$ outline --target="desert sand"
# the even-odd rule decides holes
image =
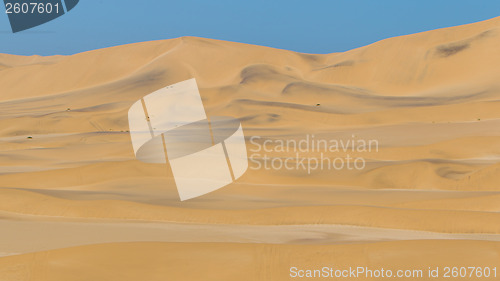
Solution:
[[[481,22],[392,38],[346,52],[316,55],[203,38],[188,37],[113,47],[68,56],[28,57],[0,54],[0,244],[0,280],[290,280],[289,267],[360,266],[413,269],[441,266],[497,266],[500,272],[500,51],[500,17]],[[249,169],[237,182],[204,196],[181,203],[171,171],[164,165],[142,163],[134,158],[126,114],[133,103],[155,90],[195,77],[208,116],[233,116],[241,120],[250,156],[256,147],[251,137],[258,137],[258,141],[299,140],[313,134],[318,139],[377,139],[378,151],[348,153],[367,159],[364,170],[327,170]],[[294,156],[294,152],[269,152],[276,157]],[[343,156],[345,152],[328,152],[329,156]],[[256,155],[253,160],[262,164],[265,160]],[[306,155],[317,158],[318,151]],[[425,276],[418,280],[437,280]]]

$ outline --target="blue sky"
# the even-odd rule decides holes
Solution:
[[[40,55],[71,54],[89,50],[137,42],[174,38],[182,36],[196,36],[254,44],[308,53],[327,53],[343,51],[366,45],[385,38],[474,22],[500,16],[500,0],[472,1],[450,0],[427,0],[423,1],[399,0],[310,0],[294,1],[269,0],[265,1],[221,0],[202,1],[188,0],[171,1],[167,0],[80,0],[80,4],[67,14],[51,22],[23,32],[12,34],[4,8],[0,9],[0,53],[29,55],[36,54]]]

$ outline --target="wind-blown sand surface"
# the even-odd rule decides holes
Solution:
[[[383,40],[368,46],[341,53],[314,55],[230,42],[190,37],[120,46],[73,55],[51,57],[0,55],[0,252],[0,280],[289,280],[289,266],[320,267],[327,265],[388,267],[407,269],[441,266],[500,266],[500,51],[500,17],[488,21]],[[364,170],[280,170],[250,169],[237,182],[207,195],[180,203],[172,175],[167,166],[141,163],[135,159],[128,130],[127,111],[133,103],[153,91],[193,77],[197,80],[208,116],[233,116],[241,119],[249,153],[257,147],[250,139],[258,135],[260,145],[266,140],[300,140],[311,134],[317,139],[373,139],[379,142],[378,152],[349,152],[351,156],[367,158]],[[272,157],[289,157],[296,153],[269,152]],[[345,152],[328,154],[332,157],[343,156]]]

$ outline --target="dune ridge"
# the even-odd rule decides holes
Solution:
[[[167,275],[187,277],[181,280],[199,280],[197,275],[177,266],[186,258],[205,251],[198,261],[218,272],[217,280],[228,280],[242,272],[252,272],[246,280],[283,280],[287,278],[285,267],[304,254],[304,264],[325,261],[342,262],[332,254],[352,252],[343,263],[361,260],[366,264],[394,262],[399,265],[418,263],[421,256],[441,249],[442,253],[428,261],[432,265],[442,264],[442,259],[459,262],[456,252],[465,251],[478,255],[469,257],[470,261],[485,263],[499,261],[498,245],[500,206],[500,51],[500,16],[486,21],[387,39],[343,53],[306,54],[260,46],[193,37],[139,43],[86,52],[70,56],[28,57],[0,54],[0,224],[9,225],[21,231],[50,228],[55,219],[58,223],[52,233],[76,233],[70,228],[85,220],[96,238],[100,231],[108,231],[103,239],[50,242],[51,231],[44,232],[44,243],[25,248],[22,238],[9,249],[0,249],[0,258],[0,280],[86,280],[108,275],[107,280],[132,280],[151,269],[148,280],[158,280]],[[180,203],[172,175],[165,165],[145,164],[135,159],[128,130],[127,112],[131,105],[145,95],[164,87],[194,77],[197,81],[208,116],[232,116],[241,120],[249,153],[267,140],[300,140],[312,135],[317,139],[373,139],[379,142],[378,152],[324,152],[331,157],[349,156],[366,158],[366,167],[361,170],[324,170],[250,169],[236,183],[194,200]],[[266,155],[281,158],[294,156],[295,152],[270,151]],[[91,260],[101,255],[110,262],[105,267],[99,267]],[[162,230],[150,233],[147,223],[159,224]],[[233,270],[225,271],[215,262],[234,264]],[[146,265],[136,258],[151,255],[154,261]],[[266,161],[261,150],[253,159],[262,165]],[[137,237],[118,234],[123,229],[139,233]],[[70,276],[73,272],[92,267],[83,276]],[[243,235],[247,231],[260,237],[254,241]],[[162,239],[157,238],[169,231],[178,234]],[[312,151],[305,154],[317,158],[321,153]],[[116,275],[131,263],[138,265]],[[110,220],[120,226],[105,228]],[[210,238],[203,237],[203,230],[211,232]],[[191,226],[181,230],[176,224]],[[122,238],[113,241],[113,233]],[[392,257],[408,257],[399,261]]]

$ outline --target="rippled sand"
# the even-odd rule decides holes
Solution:
[[[500,78],[500,17],[483,22],[393,38],[342,53],[314,55],[209,39],[189,37],[121,46],[73,55],[48,57],[0,55],[0,280],[25,280],[289,280],[289,267],[355,266],[388,267],[406,269],[446,266],[500,266]],[[237,182],[207,195],[180,203],[169,166],[137,162],[133,153],[127,119],[128,109],[135,101],[157,89],[195,76],[207,114],[240,118],[247,141],[247,149],[254,162]],[[266,139],[272,141],[270,157],[291,157],[295,151],[278,152],[276,140],[300,140],[312,136],[327,140],[372,139],[378,142],[378,151],[325,152],[327,157],[364,157],[367,165],[361,170],[252,169],[256,162],[264,164],[261,152],[254,152]],[[304,156],[319,157],[320,151],[309,151]]]

